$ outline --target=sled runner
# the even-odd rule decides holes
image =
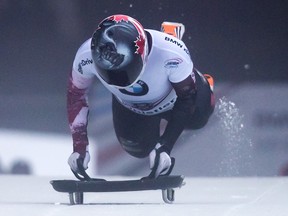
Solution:
[[[71,205],[79,204],[83,204],[84,200],[84,193],[91,192],[117,192],[132,191],[155,190],[162,190],[162,198],[165,203],[173,203],[175,196],[174,188],[180,188],[183,184],[184,177],[179,175],[175,176],[159,176],[158,178],[154,179],[146,177],[139,179],[133,180],[110,181],[103,179],[94,179],[89,177],[85,171],[82,172],[83,176],[73,172],[79,180],[53,180],[50,182],[56,191],[61,192],[68,193]]]

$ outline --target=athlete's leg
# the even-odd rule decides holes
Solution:
[[[142,158],[148,156],[157,143],[159,139],[159,132],[160,118],[157,116],[147,116],[135,113],[131,111],[119,103],[115,97],[113,96],[112,102],[113,118],[114,127],[116,135],[121,145],[126,152],[135,157]]]

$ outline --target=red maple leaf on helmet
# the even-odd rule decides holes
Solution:
[[[129,17],[125,15],[114,15],[108,18],[109,19],[116,22],[117,23],[122,22],[120,21],[124,21],[128,22],[129,21]]]
[[[134,25],[136,28],[138,32],[139,36],[138,36],[136,41],[134,41],[137,48],[135,52],[136,54],[140,54],[143,60],[144,58],[144,56],[145,42],[146,44],[145,39],[146,41],[145,37],[145,33],[143,28],[141,24],[136,20],[134,20]]]
[[[139,34],[139,37],[138,35],[136,42],[135,40],[135,44],[137,48],[135,52],[136,54],[140,54],[143,58],[145,43],[145,37],[144,39],[143,35]]]

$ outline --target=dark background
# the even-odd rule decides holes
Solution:
[[[195,65],[200,71],[213,74],[217,82],[241,82],[276,81],[287,82],[288,78],[287,68],[288,44],[287,40],[288,36],[288,0],[254,0],[250,1],[236,0],[203,0],[199,1],[169,0],[122,1],[110,0],[101,1],[93,0],[65,0],[61,1],[51,0],[30,1],[26,0],[0,0],[0,37],[1,45],[0,54],[1,68],[0,87],[1,93],[40,93],[65,91],[67,74],[71,67],[74,56],[78,48],[85,40],[89,38],[99,22],[104,18],[112,14],[119,13],[131,15],[140,21],[145,28],[160,29],[161,22],[165,20],[185,23],[186,31],[183,39],[189,48]]]
[[[36,1],[30,0],[0,0],[0,65],[1,69],[0,84],[0,128],[8,128],[38,131],[49,131],[69,134],[66,115],[66,94],[67,78],[70,71],[75,54],[80,45],[91,36],[100,21],[104,18],[113,14],[120,13],[127,14],[139,20],[145,28],[159,29],[162,21],[172,21],[185,23],[186,31],[183,39],[189,48],[195,65],[201,72],[213,74],[216,84],[223,83],[233,84],[229,90],[233,92],[233,85],[250,82],[254,83],[287,82],[288,78],[287,68],[288,44],[287,40],[288,36],[288,0],[265,1],[255,0],[250,1],[236,0],[190,0],[172,0],[145,0],[140,1],[94,0],[42,0]],[[99,91],[100,96],[92,97],[97,105],[91,107],[91,114],[96,113],[100,116],[105,115],[101,112],[110,108],[109,106],[104,108],[100,99],[108,96]]]

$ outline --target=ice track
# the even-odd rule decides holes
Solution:
[[[118,193],[89,193],[85,195],[84,205],[70,206],[69,203],[68,195],[54,191],[48,182],[56,177],[15,176],[3,175],[0,178],[0,211],[2,216],[52,216],[107,215],[111,216],[116,215],[150,216],[154,215],[157,216],[161,215],[170,216],[180,215],[207,216],[265,216],[288,216],[288,178],[284,177],[256,178],[185,178],[186,185],[180,189],[176,191],[175,204],[164,204],[161,197],[161,191],[124,192]],[[110,179],[120,179],[124,177],[110,177]]]

